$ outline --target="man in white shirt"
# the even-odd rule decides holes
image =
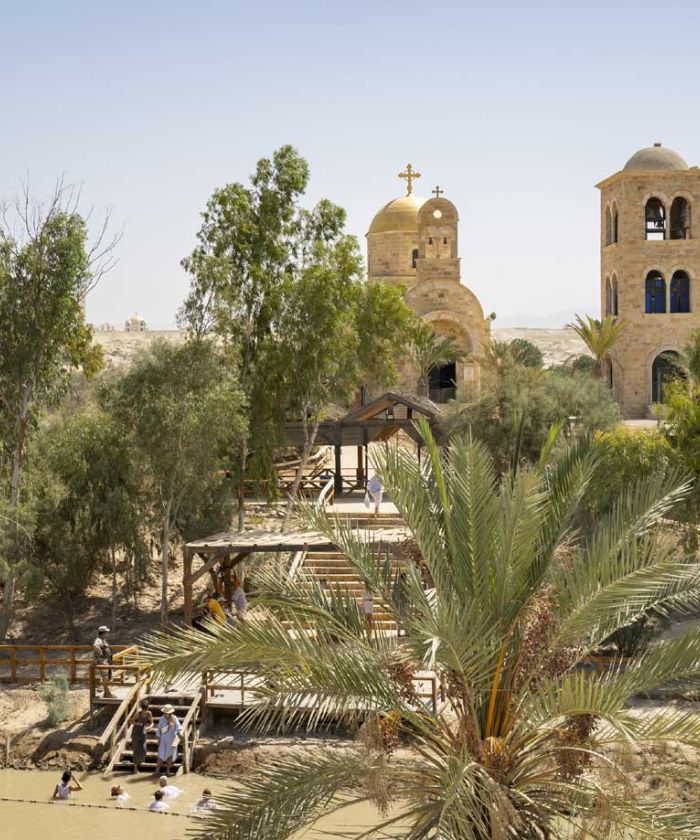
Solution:
[[[156,812],[163,812],[168,810],[168,805],[163,801],[164,797],[162,790],[159,789],[154,792],[154,800],[149,806],[148,810]]]
[[[174,785],[170,784],[167,776],[161,776],[159,779],[159,788],[165,799],[173,799],[180,795],[182,791],[180,788]]]
[[[242,586],[240,578],[235,577],[234,582],[235,589],[232,595],[232,604],[236,610],[236,617],[240,620],[245,620],[247,613],[247,598]]]

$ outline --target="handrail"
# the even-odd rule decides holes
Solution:
[[[141,691],[146,681],[145,676],[135,683],[114,714],[94,748],[93,754],[96,759],[101,756],[105,746],[109,743],[109,761],[105,769],[104,774],[111,772],[128,738],[130,721],[133,713],[138,707],[141,696]]]
[[[195,715],[202,702],[204,686],[200,686],[194,697],[192,702],[182,723],[183,741],[183,763],[182,768],[184,773],[190,772],[192,764],[192,760],[197,738]],[[192,730],[192,739],[190,744],[190,730]]]
[[[293,579],[296,575],[303,564],[307,554],[306,550],[300,550],[293,555],[288,574],[288,579]]]
[[[334,497],[335,478],[331,477],[323,487],[320,493],[315,506],[317,510],[321,510],[325,508],[325,506],[329,499],[329,497]]]
[[[92,655],[94,650],[93,645],[60,645],[2,644],[0,648],[0,656],[5,654],[7,658],[0,658],[0,668],[9,668],[9,675],[0,676],[0,682],[21,683],[44,681],[48,676],[48,670],[63,667],[68,669],[70,683],[86,683],[90,681],[90,667],[94,660]],[[133,656],[138,659],[138,645],[116,645],[112,646],[113,658],[119,661]],[[19,675],[18,671],[26,668],[34,669],[34,673],[28,676]],[[84,675],[78,675],[78,668],[87,670]],[[30,653],[35,653],[36,657],[26,657]],[[68,653],[67,657],[57,654]]]

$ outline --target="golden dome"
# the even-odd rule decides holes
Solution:
[[[425,203],[426,199],[411,193],[391,201],[378,211],[374,217],[369,228],[368,234],[377,233],[404,231],[416,232],[417,228],[417,215],[421,206]]]

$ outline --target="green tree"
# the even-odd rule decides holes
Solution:
[[[429,396],[429,379],[431,371],[444,365],[464,359],[466,354],[459,347],[455,338],[451,336],[438,336],[429,324],[420,319],[416,319],[412,328],[409,345],[412,358],[418,374],[417,393],[421,396]]]
[[[225,355],[204,339],[194,339],[180,346],[160,341],[153,342],[148,351],[134,361],[133,366],[105,392],[104,401],[106,409],[121,425],[143,467],[144,484],[153,518],[160,532],[161,556],[161,622],[166,623],[168,616],[168,577],[171,540],[178,535],[178,522],[187,521],[186,508],[197,507],[219,479],[217,473],[228,465],[229,454],[242,430],[241,418],[242,402],[234,367]]]
[[[345,212],[323,201],[319,207],[324,214],[335,215],[336,236],[315,241],[309,249],[308,262],[284,290],[278,328],[269,340],[269,368],[278,371],[279,381],[275,388],[281,398],[278,406],[280,422],[286,417],[301,417],[304,433],[304,445],[290,496],[295,497],[316,438],[319,425],[329,404],[348,404],[362,384],[369,380],[376,384],[389,384],[395,377],[394,355],[404,344],[411,312],[404,304],[400,290],[381,284],[365,284],[362,278],[362,264],[355,238],[342,234]],[[332,225],[327,222],[320,226],[327,232]]]
[[[101,365],[101,351],[92,344],[92,332],[84,322],[82,306],[85,296],[111,264],[112,243],[106,240],[104,226],[94,245],[89,245],[86,224],[77,211],[75,195],[60,184],[47,204],[33,206],[28,193],[0,216],[0,347],[0,414],[9,438],[6,445],[10,453],[8,516],[17,539],[7,534],[4,543],[6,550],[0,566],[4,589],[0,621],[0,641],[5,638],[13,617],[15,592],[18,578],[27,568],[25,544],[18,531],[23,470],[29,435],[43,408],[55,402],[66,386],[71,368],[82,368],[86,375],[91,376]]]
[[[619,340],[626,326],[627,322],[612,316],[605,316],[601,321],[586,315],[586,321],[577,315],[576,322],[568,325],[584,342],[594,358],[593,375],[600,379],[604,377],[605,364],[609,361],[611,352]]]
[[[181,263],[191,276],[191,290],[182,311],[182,321],[198,335],[213,331],[226,346],[236,349],[240,388],[244,396],[248,423],[235,440],[239,471],[238,487],[239,529],[244,525],[244,486],[250,470],[249,459],[251,452],[263,461],[276,430],[275,397],[272,391],[272,379],[277,373],[266,365],[265,343],[273,333],[280,317],[283,290],[304,256],[305,234],[304,215],[297,205],[308,184],[309,170],[306,161],[290,146],[282,146],[269,158],[260,159],[248,185],[233,183],[214,191],[202,216],[197,248]],[[318,241],[324,238],[323,219],[319,213]],[[331,236],[336,235],[335,220],[331,220]],[[264,463],[259,467],[263,472],[268,465]]]
[[[512,356],[515,361],[527,367],[542,368],[544,363],[542,351],[532,342],[523,338],[515,338],[509,344],[509,349]]]
[[[143,525],[140,476],[135,468],[129,441],[122,428],[103,412],[89,408],[66,419],[57,419],[41,436],[33,456],[34,465],[31,494],[36,511],[34,541],[34,553],[37,566],[59,611],[65,614],[73,633],[76,604],[92,581],[95,570],[108,562],[112,578],[112,625],[116,623],[118,603],[118,556],[128,565],[141,566],[146,552]]]
[[[262,679],[245,721],[260,732],[290,728],[302,719],[309,728],[336,720],[360,726],[356,744],[343,750],[318,746],[302,758],[277,757],[221,798],[224,808],[208,819],[199,836],[277,840],[290,837],[353,802],[372,802],[380,812],[371,833],[347,831],[346,836],[380,835],[449,840],[568,837],[575,832],[603,838],[618,832],[678,840],[698,836],[700,816],[692,803],[629,795],[630,772],[615,750],[699,743],[700,719],[672,709],[649,717],[630,712],[628,698],[651,689],[697,685],[700,674],[700,631],[696,628],[647,649],[628,667],[595,674],[578,666],[605,638],[649,608],[690,610],[700,594],[700,569],[694,557],[680,558],[656,525],[689,490],[654,478],[630,488],[587,536],[571,530],[574,515],[598,462],[596,452],[581,442],[548,467],[522,469],[500,480],[486,448],[466,435],[439,451],[425,423],[426,457],[421,464],[400,446],[379,452],[375,464],[381,480],[413,534],[431,587],[424,591],[418,567],[408,566],[401,604],[394,600],[397,587],[384,557],[350,525],[331,521],[320,511],[308,511],[306,519],[344,552],[354,569],[408,633],[399,649],[389,640],[370,638],[355,602],[328,597],[315,582],[269,575],[243,627],[219,629],[213,636],[192,631],[161,635],[154,643],[155,670],[167,675],[220,667],[258,667]],[[419,702],[412,689],[411,672],[432,667],[446,683],[447,704],[435,711]]]

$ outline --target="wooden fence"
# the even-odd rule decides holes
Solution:
[[[0,683],[11,683],[24,684],[40,682],[57,675],[65,675],[71,684],[91,684],[94,680],[93,645],[0,645]],[[113,662],[112,667],[115,671],[138,661],[138,647],[134,645],[112,645]]]

